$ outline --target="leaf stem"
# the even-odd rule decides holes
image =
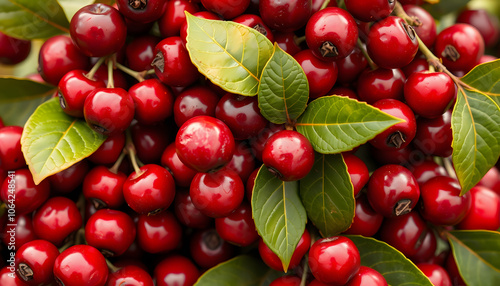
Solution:
[[[97,71],[102,64],[108,58],[106,57],[101,57],[87,74],[86,77],[91,80],[94,80],[94,76]]]
[[[145,80],[144,78],[145,74],[149,71],[145,71],[139,72],[135,71],[117,62],[116,65],[117,68],[129,75],[133,77],[138,81],[141,82]]]
[[[363,55],[366,59],[368,63],[368,64],[372,70],[374,70],[378,68],[377,66],[369,56],[365,45],[363,44],[359,38],[358,37],[357,44],[358,48],[360,49]]]

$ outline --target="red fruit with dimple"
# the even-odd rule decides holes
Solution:
[[[412,26],[416,33],[425,45],[430,48],[432,47],[437,36],[436,28],[436,24],[434,19],[430,13],[422,7],[415,5],[404,5],[403,8],[407,14],[411,17],[416,17],[418,20],[419,26]]]
[[[157,79],[149,79],[138,83],[131,87],[128,91],[134,102],[135,108],[135,117],[141,124],[152,125],[162,122],[173,114],[173,110],[174,96],[171,90]]]
[[[19,277],[15,272],[13,273],[9,266],[4,266],[4,267],[0,269],[0,285],[5,286],[30,286]]]
[[[21,138],[23,131],[23,127],[17,126],[6,126],[1,128],[0,129],[0,169],[11,171],[21,168],[27,165],[23,155],[21,147]]]
[[[51,243],[45,240],[33,240],[20,247],[16,252],[15,257],[15,261],[17,276],[23,280],[29,285],[45,285],[50,283],[54,280],[53,269],[56,257],[59,255],[59,249]]]
[[[93,204],[96,209],[108,208],[115,209],[119,208],[124,203],[123,190],[123,185],[128,176],[121,172],[116,173],[103,166],[96,166],[87,174],[83,182],[82,190],[85,197],[88,200]]]
[[[272,30],[268,27],[267,27],[259,16],[254,14],[243,14],[231,20],[233,21],[233,22],[245,25],[254,29],[255,29],[264,35],[273,43],[274,43],[274,36]]]
[[[143,71],[151,69],[151,63],[155,56],[154,51],[155,46],[158,44],[161,38],[154,36],[148,35],[136,37],[130,43],[126,44],[125,50],[125,54],[127,61],[127,66],[131,69],[135,71]]]
[[[378,21],[387,17],[391,14],[395,7],[397,1],[387,0],[372,0],[368,1],[364,0],[346,0],[345,3],[347,11],[353,15],[357,19],[366,22]]]
[[[198,265],[202,268],[207,269],[230,259],[235,251],[235,247],[222,239],[218,234],[215,229],[211,228],[203,230],[197,230],[192,236],[190,240],[189,247],[191,257],[197,265]]]
[[[469,24],[475,27],[479,32],[484,40],[486,47],[491,47],[495,45],[498,41],[500,37],[500,23],[497,17],[485,9],[464,9],[457,17],[456,22]]]
[[[121,286],[128,285],[149,286],[154,286],[153,280],[149,273],[144,269],[140,267],[133,265],[127,265],[120,268],[115,272],[109,273],[108,279],[106,285],[107,286]]]
[[[140,23],[149,23],[158,20],[163,14],[165,10],[166,6],[165,1],[161,0],[134,1],[127,0],[117,0],[116,2],[119,12],[124,16],[133,21]]]
[[[171,286],[175,285],[180,286],[189,286],[194,285],[198,278],[201,274],[195,264],[188,258],[184,256],[178,255],[170,255],[162,260],[155,266],[154,273],[155,280],[158,286]]]
[[[56,280],[59,285],[86,286],[105,286],[108,275],[108,268],[104,256],[94,247],[87,245],[75,245],[63,251],[56,259],[54,266],[54,275]]]

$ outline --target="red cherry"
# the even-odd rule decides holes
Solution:
[[[174,118],[177,125],[179,128],[186,121],[191,118],[200,115],[205,115],[215,117],[215,112],[219,97],[213,90],[206,86],[196,85],[187,88],[180,93],[175,99],[173,111]]]
[[[355,46],[350,54],[349,54],[344,58],[340,59],[336,61],[338,69],[337,83],[341,83],[342,84],[355,82],[358,77],[362,72],[367,67],[368,63],[366,59],[363,55],[360,48]]]
[[[194,205],[188,191],[184,190],[177,192],[174,202],[174,211],[176,216],[180,223],[188,227],[193,228],[204,229],[210,226],[212,222],[212,218],[209,217],[204,214],[198,209]]]
[[[129,93],[133,100],[135,105],[135,117],[141,124],[152,125],[163,121],[173,114],[173,109],[174,97],[172,92],[169,87],[166,86],[156,79],[150,79],[143,81],[136,84],[129,89]]]
[[[500,195],[500,172],[498,168],[496,167],[492,167],[483,177],[478,183],[479,186],[483,186],[488,188],[494,191]]]
[[[265,24],[272,29],[284,32],[291,32],[297,30],[305,25],[310,17],[312,9],[311,0],[293,0],[289,1],[271,0],[259,0],[259,9],[260,15]]]
[[[17,126],[7,126],[0,128],[0,169],[12,171],[26,166],[26,162],[23,154],[21,148],[21,138],[23,131],[23,127]]]
[[[143,71],[147,70],[151,68],[151,63],[155,56],[154,51],[155,46],[160,42],[161,38],[155,36],[149,35],[145,35],[134,38],[133,40],[126,44],[125,49],[125,55],[127,62],[127,67],[135,71]]]
[[[253,14],[243,14],[239,16],[232,19],[233,22],[242,24],[251,28],[255,29],[264,35],[273,43],[274,41],[274,36],[272,30],[264,24],[262,18],[257,15]]]
[[[222,16],[225,19],[231,19],[243,14],[249,5],[251,0],[200,0],[204,8],[217,14]]]
[[[500,23],[497,17],[493,15],[485,9],[466,9],[461,11],[456,20],[457,23],[464,23],[469,24],[473,26],[478,30],[482,37],[485,43],[485,47],[493,47],[498,41],[500,37]]]
[[[19,277],[15,272],[13,272],[9,266],[5,266],[0,269],[0,285],[5,286],[30,286]]]
[[[56,280],[59,285],[90,286],[105,286],[108,275],[108,268],[104,256],[94,247],[87,245],[75,245],[65,250],[56,258],[54,266],[54,275]]]
[[[435,20],[429,12],[423,8],[419,6],[409,4],[411,5],[404,5],[403,8],[407,14],[411,17],[416,17],[421,25],[417,26],[413,26],[413,28],[416,33],[425,45],[430,48],[432,47],[437,36]]]
[[[19,249],[21,247],[25,244],[38,238],[34,230],[32,218],[32,214],[27,214],[23,215],[16,215],[13,221],[8,221],[16,226],[5,226],[2,230],[1,237],[4,244],[11,248]]]
[[[19,63],[23,61],[27,58],[31,51],[31,41],[27,40],[20,39],[12,37],[0,32],[0,64],[7,65],[14,65]]]
[[[356,156],[352,154],[347,153],[343,153],[342,155],[348,171],[352,184],[353,184],[354,196],[356,196],[366,184],[370,177],[368,169],[365,163],[361,159]]]
[[[326,62],[319,59],[314,55],[312,49],[306,49],[299,52],[294,55],[295,60],[300,64],[306,76],[309,83],[309,96],[312,98],[317,98],[326,95],[328,92],[334,85],[336,81],[338,73],[338,70],[336,62]]]
[[[298,44],[296,40],[297,37],[294,32],[283,32],[275,31],[274,34],[275,41],[280,47],[282,49],[287,53],[293,56],[302,50],[300,46]]]
[[[395,1],[379,0],[373,0],[369,1],[363,0],[346,0],[345,3],[347,11],[353,15],[357,19],[366,22],[378,21],[387,17],[391,14],[395,7]]]
[[[252,216],[252,210],[250,204],[244,202],[232,213],[225,217],[215,218],[215,225],[217,232],[221,238],[228,242],[242,247],[249,246],[259,238]]]
[[[406,78],[401,69],[390,69],[378,68],[374,70],[366,69],[359,75],[357,85],[357,94],[360,100],[365,101],[370,104],[372,104],[379,100],[390,98],[399,100],[403,100],[404,85]]]
[[[207,269],[212,267],[231,258],[235,250],[234,246],[223,240],[213,228],[202,230],[197,230],[190,239],[189,250],[192,258],[196,264],[203,268]]]
[[[273,135],[279,131],[284,130],[285,128],[284,124],[278,124],[270,123],[267,128],[265,128],[258,133],[256,137],[250,138],[249,142],[251,146],[253,155],[260,161],[262,161],[262,153],[265,145],[268,139]]]
[[[163,38],[174,36],[180,36],[180,30],[182,25],[185,21],[186,17],[184,12],[186,11],[193,14],[199,11],[199,7],[197,5],[194,1],[184,0],[173,0],[171,1],[167,1],[166,5],[166,9],[163,15],[157,22],[159,27],[160,33]]]
[[[127,265],[122,267],[115,272],[109,274],[106,286],[118,286],[129,285],[150,286],[154,286],[153,280],[150,274],[145,270],[140,267],[133,265]]]
[[[159,262],[156,266],[154,270],[154,276],[158,286],[170,286],[174,285],[183,286],[187,286],[194,285],[198,278],[201,274],[199,270],[191,260],[184,256],[178,255],[172,255],[165,258]]]
[[[420,116],[417,120],[417,131],[414,139],[413,140],[413,146],[414,146],[423,153],[427,155],[433,155],[443,157],[447,157],[451,155],[453,150],[452,150],[451,146],[453,138],[451,124],[452,110],[450,109],[438,117],[431,119],[427,119]]]
[[[52,190],[60,194],[67,194],[75,190],[80,187],[90,167],[88,161],[84,159],[84,160],[78,162],[66,169],[48,177],[47,179],[50,183]]]
[[[231,169],[237,172],[245,185],[250,175],[254,170],[256,165],[256,161],[254,156],[252,154],[251,150],[246,141],[237,142],[237,146],[231,160],[227,165],[227,168]]]
[[[365,266],[360,266],[358,273],[353,277],[351,278],[347,284],[344,285],[349,286],[361,286],[365,285],[376,286],[386,286],[388,285],[386,280],[382,274],[372,268]]]
[[[469,191],[471,198],[471,208],[464,218],[457,226],[458,229],[473,230],[479,229],[496,231],[500,226],[500,195],[485,187],[479,186],[475,186]]]
[[[162,154],[161,159],[161,164],[169,170],[173,177],[176,185],[180,187],[184,187],[186,188],[190,186],[191,182],[196,174],[198,172],[188,167],[180,160],[176,151],[175,142],[174,142],[167,146]]]
[[[106,139],[101,145],[88,159],[92,162],[96,164],[109,165],[115,163],[122,151],[125,145],[125,135],[123,132],[107,137]]]
[[[161,122],[155,125],[145,125],[138,122],[133,122],[129,129],[131,132],[132,141],[135,147],[137,156],[143,164],[160,164],[161,156],[166,147],[172,142],[172,138],[175,132],[173,122]]]
[[[23,214],[27,214],[32,212],[42,205],[48,198],[50,194],[50,184],[48,180],[44,180],[37,185],[34,183],[32,175],[28,168],[23,168],[7,175],[1,186],[0,197],[7,207],[15,209],[15,215]]]
[[[34,240],[26,243],[17,250],[15,256],[15,264],[17,267],[17,276],[30,285],[43,285],[51,283],[54,280],[53,269],[56,257],[59,255],[59,249],[51,243],[45,240]]]
[[[137,240],[140,248],[149,253],[158,253],[167,252],[176,249],[180,244],[182,240],[182,228],[181,226],[175,217],[170,211],[167,210],[155,215],[140,214],[137,223]]]
[[[372,236],[377,233],[383,221],[383,216],[375,211],[373,209],[369,203],[365,195],[362,195],[356,199],[355,215],[353,221],[349,229],[344,232],[345,234],[362,235],[368,237]]]
[[[284,275],[286,276],[282,276],[275,279],[268,285],[270,286],[299,286],[301,282],[301,278],[297,276],[293,275]]]
[[[288,268],[293,269],[297,267],[304,256],[308,252],[311,242],[311,237],[308,231],[305,230],[299,241],[291,258]],[[284,271],[282,263],[280,259],[265,243],[261,238],[258,244],[258,250],[261,257],[264,262],[271,268],[277,271]]]
[[[451,280],[447,271],[441,266],[436,264],[420,263],[415,265],[424,273],[424,275],[428,277],[432,284],[432,285],[439,286],[450,286],[455,285],[457,284],[452,284]]]
[[[437,163],[432,160],[423,160],[425,161],[418,162],[409,167],[417,182],[420,186],[424,183],[430,179],[437,176],[444,176],[447,174],[446,169],[442,166],[438,165]]]
[[[140,1],[121,0],[117,0],[116,3],[121,14],[133,21],[141,23],[147,23],[155,21],[161,17],[165,11],[166,5],[165,1],[158,0]]]
[[[96,166],[87,174],[83,182],[82,190],[85,197],[88,200],[93,204],[96,209],[108,208],[117,209],[124,203],[123,190],[123,185],[127,177],[124,173],[120,172],[115,173],[104,166]]]

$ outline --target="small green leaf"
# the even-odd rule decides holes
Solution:
[[[495,102],[489,97],[477,92],[459,88],[457,99],[452,115],[451,121],[453,136],[453,140],[452,144],[453,150],[452,159],[457,176],[462,188],[461,194],[465,194],[474,186],[475,186],[484,175],[496,162],[500,155],[500,110]]]
[[[349,228],[354,217],[355,209],[355,203],[353,191],[353,186],[350,179],[345,162],[340,154],[327,154],[329,155],[315,153],[315,162],[311,171],[304,179],[300,180],[300,194],[310,220],[318,229],[323,237],[328,237],[336,235],[344,231]]]
[[[38,107],[42,103],[52,98],[52,96],[49,96],[41,98],[36,98],[31,100],[23,101],[8,103],[0,103],[0,112],[2,119],[6,125],[24,126],[29,118]]]
[[[500,280],[500,233],[493,231],[476,230],[478,231],[452,231],[446,234],[451,245],[454,256],[460,273],[467,285],[496,286]]]
[[[273,51],[273,45],[263,34],[252,28],[230,21],[209,20],[196,17],[185,11],[188,26],[186,47],[193,63],[198,69],[203,74],[215,84],[219,86],[226,91],[247,96],[252,96],[257,94],[262,71],[265,65],[271,56]]]
[[[298,181],[285,182],[280,180],[270,173],[264,165],[259,171],[255,181],[252,198],[252,211],[256,227],[260,235],[266,244],[272,251],[276,253],[283,263],[283,267],[286,273],[292,255],[300,239],[304,232],[307,219],[306,212],[299,196],[299,185]]]
[[[304,111],[307,106],[309,87],[307,78],[299,63],[291,56],[285,52],[275,42],[273,55],[264,68],[261,78],[258,95],[259,107],[262,115],[272,122],[278,124],[282,124],[288,122],[294,122]]]
[[[91,0],[57,0],[64,11],[67,19],[70,22],[74,14],[81,8],[88,5],[92,4],[97,1]]]
[[[0,0],[0,31],[13,37],[30,40],[35,39],[45,39],[60,34],[69,33],[69,23],[62,8],[56,0]]]
[[[461,78],[462,81],[471,87],[490,97],[495,100],[498,105],[500,105],[500,81],[498,80],[500,77],[500,60],[493,61],[478,65],[475,67],[467,74]]]
[[[363,265],[374,269],[383,275],[389,285],[402,285],[409,286],[413,285],[418,286],[431,286],[433,285],[427,277],[408,259],[400,252],[386,243],[370,237],[347,235],[356,245],[361,255],[361,265]]]
[[[68,116],[62,110],[57,99],[54,98],[40,105],[32,115],[26,124],[21,139],[22,150],[33,177],[34,181],[37,185],[45,178],[69,167],[74,164],[91,155],[105,140],[105,136],[99,134],[92,130],[84,120]]]
[[[0,86],[2,87],[0,90],[0,103],[9,103],[13,102],[29,100],[46,97],[54,94],[57,90],[57,88],[49,84],[37,82],[35,81],[23,78],[7,77],[0,77]]]
[[[279,277],[280,273],[269,268],[259,259],[245,255],[241,255],[219,264],[205,272],[198,280],[195,284],[195,286],[210,286],[214,285],[225,286],[241,285],[250,286],[261,286],[268,285],[267,281],[269,276]]]
[[[374,107],[363,102],[359,102],[355,100],[339,96],[325,96],[317,99],[310,103],[306,110],[298,120],[296,125],[297,131],[309,139],[315,150],[320,153],[325,154],[339,153],[350,150],[368,141],[391,126],[403,121],[385,113]]]

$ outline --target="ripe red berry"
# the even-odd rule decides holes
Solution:
[[[235,247],[222,239],[218,234],[216,230],[212,228],[210,228],[203,230],[197,230],[192,236],[189,243],[189,250],[192,258],[196,264],[202,268],[208,269],[231,258],[235,250]]]
[[[27,58],[31,51],[31,41],[27,40],[20,39],[12,37],[0,32],[0,64],[7,65],[14,65],[19,63],[23,61]]]
[[[347,284],[344,285],[349,286],[361,286],[365,285],[376,286],[386,286],[388,285],[386,280],[382,274],[372,268],[365,266],[360,266],[360,268],[358,272],[355,276],[351,278]]]
[[[11,270],[10,266],[5,266],[0,269],[0,285],[5,286],[30,286],[19,277],[16,273]]]
[[[418,26],[412,26],[418,36],[427,47],[432,48],[433,45],[437,36],[435,20],[429,12],[423,8],[419,6],[409,4],[411,5],[404,5],[403,8],[407,14],[411,17],[416,17],[419,24]]]
[[[369,1],[363,0],[346,0],[345,3],[347,11],[353,15],[357,19],[366,22],[378,21],[387,17],[391,14],[395,7],[397,1],[389,0],[373,0]]]
[[[163,38],[174,36],[180,36],[180,30],[186,18],[185,11],[193,14],[199,11],[199,8],[196,2],[187,0],[175,0],[171,1],[167,1],[166,5],[166,9],[164,13],[158,21],[157,21],[159,28],[160,33]]]
[[[481,186],[475,186],[469,191],[471,198],[471,208],[464,218],[457,226],[458,229],[473,230],[482,229],[496,231],[500,226],[500,195],[485,187]]]
[[[311,242],[311,237],[309,233],[306,229],[302,235],[298,243],[292,256],[289,264],[288,269],[293,269],[297,267],[304,256],[308,252]],[[265,243],[261,238],[258,244],[258,250],[261,257],[264,262],[271,268],[277,271],[284,271],[282,263],[280,259]]]
[[[495,45],[498,41],[500,37],[500,25],[499,21],[497,17],[493,15],[485,9],[466,9],[461,11],[456,20],[457,23],[464,23],[469,24],[473,26],[478,30],[482,37],[485,43],[485,47],[491,47]]]
[[[45,240],[33,240],[20,247],[16,252],[15,257],[15,261],[17,276],[23,280],[29,285],[45,285],[50,283],[54,280],[53,269],[56,257],[59,255],[59,249],[51,243]]]
[[[34,183],[32,175],[28,168],[24,168],[15,171],[15,173],[10,173],[4,180],[0,190],[0,198],[5,205],[15,207],[15,211],[16,215],[21,214],[27,214],[32,212],[42,205],[49,197],[51,188],[50,184],[48,180],[44,180],[37,185]]]
[[[174,285],[185,286],[194,285],[198,278],[201,274],[195,264],[188,258],[184,256],[178,255],[170,255],[159,262],[156,266],[154,270],[154,275],[157,286],[170,286]]]
[[[151,276],[147,271],[142,268],[138,266],[132,265],[127,265],[120,268],[116,271],[109,274],[106,286],[115,286],[132,285],[149,286],[153,286],[155,285]]]
[[[262,19],[266,25],[272,29],[283,32],[290,32],[295,31],[306,25],[312,11],[311,0],[292,0],[288,1],[274,0],[259,0],[259,12]]]
[[[317,98],[326,95],[331,89],[334,85],[337,79],[338,71],[337,64],[334,62],[326,62],[319,59],[313,53],[312,49],[304,49],[294,55],[295,60],[300,64],[307,78],[309,85],[309,96],[312,98]]]
[[[231,19],[243,14],[249,5],[251,0],[201,0],[201,3],[204,7],[206,9],[220,15],[225,19]]]
[[[119,11],[122,15],[126,17],[132,21],[140,23],[147,23],[155,21],[161,17],[165,11],[166,5],[165,1],[159,0],[138,1],[122,0],[117,0],[116,2]]]
[[[441,266],[436,264],[424,263],[419,263],[415,265],[424,273],[424,275],[428,277],[432,284],[432,285],[439,286],[446,286],[459,285],[457,284],[452,284],[451,280],[447,271]]]
[[[47,179],[50,183],[52,191],[56,192],[60,194],[68,194],[80,187],[86,175],[89,170],[89,162],[85,159],[72,165],[68,168],[50,176]]]
[[[356,200],[355,215],[352,223],[349,229],[343,232],[346,234],[361,235],[368,237],[375,235],[379,229],[383,221],[384,216],[377,212],[373,210],[367,199],[365,195],[360,195]]]
[[[426,155],[431,155],[443,157],[447,157],[451,155],[453,150],[451,146],[453,139],[451,125],[452,111],[451,109],[436,118],[428,119],[421,117],[417,118],[417,131],[414,139],[412,143],[415,148]]]
[[[358,96],[361,101],[365,101],[370,104],[372,104],[382,99],[394,99],[402,101],[404,93],[404,85],[406,78],[401,69],[390,69],[378,68],[376,69],[366,69],[359,75],[356,87]]]
[[[242,247],[249,246],[259,238],[252,216],[252,210],[249,203],[243,202],[234,212],[225,217],[220,217],[215,219],[215,225],[217,232],[221,238],[228,242]]]
[[[101,145],[88,159],[95,164],[110,165],[116,162],[123,149],[125,145],[125,135],[123,132],[115,135],[109,136],[106,139]]]
[[[162,154],[161,159],[161,165],[167,168],[172,175],[177,186],[187,188],[190,186],[191,182],[195,175],[196,175],[197,171],[188,167],[180,160],[176,151],[175,142],[173,142],[165,148]]]
[[[275,279],[268,285],[270,286],[299,286],[301,282],[301,278],[295,275],[284,275],[286,276],[282,276]]]
[[[190,228],[204,229],[209,227],[212,224],[213,220],[212,218],[203,214],[200,210],[196,208],[192,201],[191,197],[188,190],[181,190],[176,193],[176,196],[174,202],[174,210],[176,218],[178,219],[180,223]]]
[[[87,245],[75,245],[65,250],[56,258],[54,266],[54,275],[56,280],[59,285],[90,286],[105,286],[108,275],[108,268],[104,256],[94,247]]]
[[[179,247],[182,240],[182,228],[175,216],[168,210],[167,210],[155,215],[140,214],[137,223],[137,241],[140,248],[149,253],[159,253],[171,251]]]
[[[156,124],[163,121],[173,114],[173,110],[174,96],[170,88],[166,86],[156,79],[149,79],[133,85],[128,91],[134,102],[135,106],[135,117],[140,124],[151,125]]]
[[[85,177],[82,188],[83,194],[87,200],[88,200],[93,204],[96,209],[108,208],[117,209],[124,203],[123,190],[123,185],[127,177],[124,173],[120,172],[115,173],[103,166],[97,166],[90,170],[89,172]]]
[[[264,24],[262,18],[257,15],[253,14],[243,14],[231,20],[233,21],[233,22],[245,25],[254,29],[255,29],[264,35],[273,43],[274,43],[274,36],[272,30]]]
[[[342,155],[348,171],[353,187],[354,196],[356,196],[366,184],[370,177],[368,169],[366,165],[360,158],[355,155],[347,153],[343,153]]]
[[[201,115],[205,115],[215,117],[215,112],[219,97],[213,90],[206,86],[194,85],[183,90],[175,99],[173,110],[174,120],[179,128],[184,122],[193,117]]]
[[[21,138],[23,131],[23,127],[17,126],[7,126],[0,128],[0,169],[12,171],[26,166],[26,162],[23,154],[21,148]]]

